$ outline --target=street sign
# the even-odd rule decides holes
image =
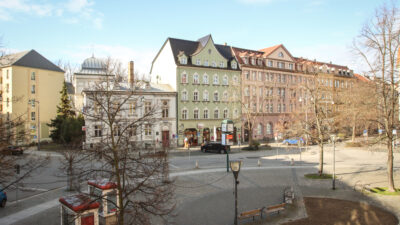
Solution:
[[[393,135],[396,135],[397,134],[397,130],[394,129],[392,132]]]
[[[221,124],[221,131],[227,133],[232,133],[234,130],[234,124],[232,120],[231,120],[225,119],[227,120],[223,120]]]
[[[363,134],[364,137],[368,136],[368,134],[367,130],[365,130],[364,129]]]
[[[86,131],[86,127],[84,126],[82,126],[82,131]]]
[[[233,139],[233,135],[232,134],[228,134],[227,137],[228,140],[232,140]]]

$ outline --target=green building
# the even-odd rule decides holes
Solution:
[[[150,73],[152,82],[169,84],[177,91],[177,116],[178,144],[183,145],[185,137],[192,145],[198,145],[206,141],[221,140],[221,121],[229,118],[235,122],[233,140],[235,143],[241,130],[241,105],[240,101],[241,97],[240,87],[241,77],[240,78],[241,71],[230,46],[215,44],[210,34],[196,41],[191,41],[172,38],[167,39],[153,61]]]

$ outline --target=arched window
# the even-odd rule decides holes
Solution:
[[[215,74],[213,78],[213,84],[217,84],[215,85],[219,84],[219,78],[217,74]]]
[[[199,93],[196,89],[193,93],[193,101],[199,101]]]
[[[228,79],[227,75],[224,75],[223,78],[223,85],[228,85]]]
[[[219,111],[220,110],[216,109],[214,111],[214,119],[218,119],[219,117]]]
[[[208,109],[204,109],[203,113],[203,117],[204,119],[208,119]]]
[[[224,119],[228,118],[228,109],[224,109],[223,113],[223,117]]]
[[[196,109],[194,109],[193,113],[194,119],[199,119],[199,111],[196,107]]]
[[[219,95],[218,91],[215,91],[214,94],[214,101],[219,101]]]
[[[223,101],[228,101],[228,92],[226,91],[224,91],[223,96]]]
[[[259,123],[257,129],[257,133],[258,135],[262,135],[262,133],[263,127],[261,123]]]
[[[184,101],[188,100],[187,93],[186,89],[185,91],[184,89],[181,94],[181,100]]]
[[[199,76],[196,72],[193,76],[193,83],[195,84],[199,84]]]
[[[209,84],[209,79],[207,74],[204,74],[203,77],[203,84]]]
[[[206,89],[203,93],[203,101],[209,101],[209,94],[207,90]]]
[[[183,109],[182,112],[182,119],[187,119],[188,117],[188,113],[187,109]]]
[[[188,78],[187,80],[188,76],[186,72],[184,72],[183,74],[182,72],[181,79],[181,83],[188,83]]]
[[[266,128],[266,133],[268,134],[272,134],[272,124],[271,123],[267,123]]]

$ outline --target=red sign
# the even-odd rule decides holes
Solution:
[[[84,126],[82,126],[82,131],[86,131],[86,127]]]
[[[228,141],[229,140],[233,139],[233,135],[232,134],[228,134],[227,137]]]

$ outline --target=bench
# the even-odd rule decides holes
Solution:
[[[284,208],[286,204],[287,203],[284,203],[280,204],[267,207],[265,211],[268,214],[276,213],[276,211],[279,215],[279,212],[285,210],[285,208]]]
[[[244,220],[242,219],[250,218],[252,217],[254,222],[254,220],[256,216],[260,216],[262,218],[263,209],[265,208],[258,208],[260,209],[256,209],[248,211],[247,211],[240,213],[240,215],[238,217],[239,220]]]

